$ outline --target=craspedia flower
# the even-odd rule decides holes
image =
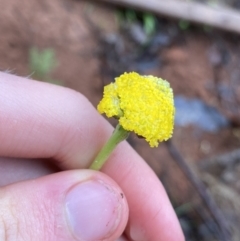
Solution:
[[[168,82],[160,78],[152,76],[142,76],[134,72],[126,73],[115,79],[115,83],[112,83],[104,87],[104,91],[103,98],[100,102],[97,108],[100,113],[104,113],[109,117],[116,117],[119,119],[119,123],[126,131],[133,131],[138,135],[144,137],[149,143],[151,147],[158,146],[159,142],[169,139],[172,135],[174,123],[174,116],[175,112],[173,96],[173,92]]]

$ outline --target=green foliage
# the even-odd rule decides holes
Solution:
[[[193,27],[189,21],[185,20],[180,20],[179,22],[178,20],[178,25],[181,30],[184,31],[191,30],[189,29]],[[199,25],[198,29],[202,30],[206,33],[210,33],[213,30],[211,26],[205,25]]]
[[[127,10],[117,11],[116,15],[117,19],[120,23],[121,24],[125,23],[132,24],[137,22],[141,24],[144,30],[146,35],[149,36],[155,33],[156,29],[157,20],[155,16],[152,14],[145,12],[138,12],[134,10],[130,9],[125,9]]]
[[[137,15],[135,11],[130,9],[127,9],[125,14],[127,22],[132,23],[137,21]]]
[[[156,29],[156,17],[152,14],[148,13],[144,13],[143,16],[143,25],[145,33],[149,36],[155,33]]]
[[[50,76],[50,75],[52,71],[57,65],[57,61],[56,59],[54,50],[49,48],[41,50],[35,47],[32,47],[29,51],[29,67],[33,77],[34,79],[45,81],[57,84],[60,84],[59,81],[52,80]]]
[[[181,30],[185,30],[189,29],[190,25],[190,22],[185,20],[180,20],[178,23],[179,27]]]

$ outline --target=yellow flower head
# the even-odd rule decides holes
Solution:
[[[97,108],[100,113],[104,113],[109,117],[117,117],[121,126],[128,131],[133,131],[138,135],[144,137],[149,143],[151,147],[158,146],[158,142],[169,139],[172,135],[173,130],[175,109],[174,107],[173,92],[168,82],[160,78],[152,76],[142,76],[134,72],[126,73],[115,79],[115,83],[112,83],[104,87],[104,95]]]

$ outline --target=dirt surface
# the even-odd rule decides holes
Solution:
[[[86,95],[95,107],[101,98],[103,83],[109,83],[119,72],[140,69],[142,73],[160,76],[170,82],[175,94],[191,98],[199,98],[209,105],[215,107],[228,118],[230,123],[229,127],[222,128],[215,133],[204,132],[192,126],[182,127],[176,127],[173,138],[173,142],[187,162],[211,188],[209,179],[204,176],[209,171],[197,168],[204,160],[216,155],[222,154],[239,148],[240,136],[239,113],[225,107],[226,101],[215,88],[222,83],[229,85],[232,79],[239,85],[232,85],[236,93],[240,93],[239,83],[240,75],[238,68],[240,61],[240,47],[239,36],[229,35],[213,30],[205,31],[200,27],[191,26],[188,30],[180,30],[177,23],[160,19],[157,32],[169,38],[168,42],[152,51],[150,47],[141,47],[133,41],[126,41],[129,29],[122,31],[117,20],[115,9],[108,6],[81,1],[65,0],[40,1],[34,0],[16,1],[12,0],[6,1],[0,0],[0,70],[9,71],[21,76],[27,76],[31,75],[29,68],[29,51],[32,46],[36,46],[41,49],[48,48],[54,49],[58,63],[57,67],[53,70],[51,76],[55,79],[59,80],[67,87],[72,88]],[[189,181],[169,155],[166,147],[163,143],[159,148],[151,149],[144,140],[138,139],[135,135],[131,135],[129,142],[145,159],[154,170],[165,185],[174,205],[178,207],[189,202],[195,205],[199,205],[199,199]],[[239,196],[238,190],[225,181],[224,185],[228,185],[232,192]],[[221,175],[210,173],[215,179],[221,181]],[[237,100],[231,100],[228,104],[238,105]],[[122,61],[128,60],[125,65],[120,61],[121,57],[128,56]],[[188,239],[191,240],[215,240],[212,236],[207,239]],[[121,51],[121,43],[125,43],[126,49]],[[151,64],[146,66],[146,62]]]

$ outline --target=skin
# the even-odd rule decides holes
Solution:
[[[23,237],[22,240],[77,240],[64,228],[60,231],[53,232],[57,225],[63,225],[54,207],[50,216],[48,204],[42,207],[40,216],[27,219],[28,213],[32,212],[32,208],[46,202],[46,198],[52,206],[57,201],[62,190],[68,189],[73,184],[88,179],[99,178],[121,192],[126,200],[123,204],[122,220],[117,228],[109,238],[104,240],[116,240],[124,229],[124,235],[117,240],[152,241],[183,241],[184,239],[180,226],[164,189],[159,180],[141,157],[125,142],[121,143],[114,151],[109,159],[100,172],[87,170],[94,158],[113,131],[113,127],[100,115],[85,97],[76,91],[3,73],[0,73],[0,174],[0,211],[2,222],[0,218],[0,230],[7,229],[9,240],[17,240],[10,237]],[[34,195],[34,190],[40,190],[43,195]],[[34,228],[35,232],[27,232],[29,226]],[[17,223],[17,229],[11,228],[13,223]],[[12,201],[18,199],[17,203]],[[28,233],[28,237],[23,236]]]

